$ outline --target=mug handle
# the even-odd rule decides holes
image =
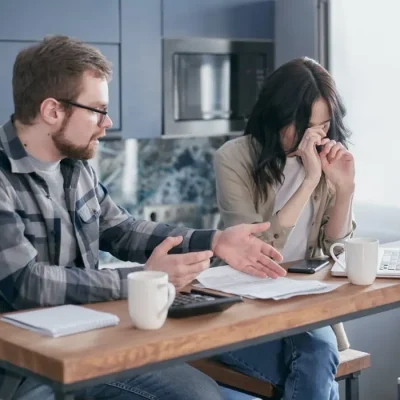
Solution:
[[[334,243],[330,248],[330,254],[334,261],[338,263],[344,271],[346,271],[346,267],[336,256],[333,251],[335,247],[342,247],[344,251],[345,247],[343,243]]]
[[[169,282],[167,283],[168,291],[168,300],[166,304],[159,312],[159,314],[161,314],[165,312],[172,304],[176,296],[176,290],[174,285]]]

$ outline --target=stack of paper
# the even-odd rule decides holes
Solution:
[[[258,278],[236,270],[227,265],[208,269],[200,274],[197,279],[203,287],[228,293],[251,298],[268,299],[286,299],[294,296],[323,293],[331,291],[337,288],[340,284],[327,283],[314,280],[295,280],[282,277],[276,279],[266,278]]]
[[[28,329],[52,337],[58,337],[105,327],[116,325],[120,322],[119,317],[113,314],[94,310],[82,306],[72,305],[63,305],[59,306],[8,314],[3,314],[1,320],[22,328]]]

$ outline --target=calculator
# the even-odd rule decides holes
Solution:
[[[216,294],[212,294],[199,290],[192,289],[190,292],[182,292],[176,295],[176,297],[173,303],[168,310],[168,317],[173,318],[179,318],[223,311],[235,304],[243,301],[240,296],[227,296]]]

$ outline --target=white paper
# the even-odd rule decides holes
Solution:
[[[316,280],[295,280],[283,277],[275,279],[267,278],[258,278],[236,270],[227,265],[208,269],[201,273],[197,278],[201,285],[207,288],[247,297],[265,299],[282,299],[300,295],[324,293],[336,289],[338,285],[323,283]]]
[[[138,267],[142,267],[145,265],[143,264],[142,264],[134,262],[127,262],[120,261],[116,262],[100,264],[99,266],[99,269],[110,269],[125,268]]]
[[[296,296],[303,295],[316,294],[327,293],[336,289],[342,284],[338,283],[326,283],[324,287],[319,290],[314,290],[309,292],[293,293],[286,295],[279,296],[275,297],[273,297],[274,300],[278,300],[287,299]]]

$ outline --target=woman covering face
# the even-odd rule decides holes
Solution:
[[[271,221],[271,228],[261,237],[282,252],[286,262],[328,255],[331,243],[349,238],[353,231],[352,214],[352,201],[355,185],[354,157],[347,149],[348,132],[343,123],[345,109],[330,75],[322,66],[308,58],[299,58],[284,64],[268,77],[248,121],[244,136],[228,142],[217,151],[215,159],[218,204],[224,226],[265,221]]]

